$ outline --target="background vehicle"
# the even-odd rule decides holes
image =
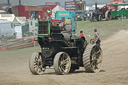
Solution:
[[[97,3],[95,3],[95,11],[93,11],[91,12],[90,21],[93,22],[95,18],[97,21],[101,21],[104,17],[106,20],[111,20],[111,9],[108,9],[108,6],[106,4],[104,7],[100,8],[97,7]]]
[[[10,38],[15,38],[16,37],[16,33],[11,22],[4,21],[0,21],[0,39],[3,40],[1,39],[5,37],[9,39]]]
[[[82,10],[77,10],[79,11],[75,11],[76,15],[76,20],[78,21],[82,21],[82,20],[86,21],[87,14],[86,11]]]
[[[68,30],[72,31],[76,31],[77,24],[76,21],[76,16],[75,12],[71,11],[57,11],[55,17],[56,15],[56,19],[58,19],[62,20],[63,23],[68,25],[65,25],[69,27],[68,28],[66,27]]]
[[[125,3],[121,4],[111,4],[107,6],[113,6],[117,9],[111,11],[111,14],[112,18],[124,17],[124,16],[128,17],[128,3]]]
[[[74,71],[80,67],[84,67],[87,72],[99,72],[101,68],[102,60],[102,50],[100,47],[100,46],[93,44],[88,44],[86,41],[79,37],[75,35],[75,30],[77,30],[73,27],[72,26],[71,31],[69,31],[66,29],[59,26],[50,25],[52,24],[48,21],[44,20],[43,21],[39,21],[38,40],[38,42],[41,48],[41,52],[37,52],[33,53],[31,57],[30,56],[29,67],[31,72],[36,75],[40,75],[43,74],[46,68],[46,66],[54,66],[54,69],[56,73],[60,75],[64,75]],[[75,20],[72,16],[76,13],[72,12],[66,11],[64,12],[59,13],[58,11],[57,16],[61,19],[61,16],[58,16],[58,15],[67,16],[65,20],[66,22],[69,18],[71,19],[71,23],[76,21],[72,21]]]

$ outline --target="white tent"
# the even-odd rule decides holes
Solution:
[[[0,13],[4,13],[5,11],[4,10],[0,10]]]
[[[26,32],[22,32],[24,31],[22,29],[26,29],[24,30],[28,29],[29,30],[29,26],[27,29],[27,27],[26,22],[19,19],[13,14],[0,14],[0,21],[11,22],[15,30],[15,32],[17,32],[16,38],[22,38],[24,33]],[[26,28],[25,28],[25,27],[26,27]]]
[[[56,11],[65,11],[65,9],[58,5],[56,7],[52,9],[52,19],[55,19],[55,15]]]
[[[88,12],[90,7],[88,5],[87,7],[86,5],[86,9]]]
[[[21,24],[26,23],[20,20],[16,17],[15,16],[14,14],[0,14],[0,20],[7,21],[9,21],[15,24],[20,23]]]
[[[101,4],[96,6],[99,8],[101,8],[105,6],[107,4]],[[91,6],[94,8],[95,8],[95,5]]]

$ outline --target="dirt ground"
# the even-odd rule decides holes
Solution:
[[[71,73],[67,75],[56,75],[53,68],[46,69],[44,75],[32,75],[29,70],[28,65],[29,57],[31,53],[26,53],[28,54],[21,53],[21,55],[18,55],[14,52],[12,57],[8,57],[5,55],[10,55],[5,53],[0,54],[0,85],[86,85],[84,84],[89,85],[128,85],[128,44],[128,40],[127,35],[128,37],[128,31],[121,31],[103,41],[101,46],[103,50],[103,61],[102,70],[98,73],[89,73],[85,72],[84,68],[81,68],[73,73]]]

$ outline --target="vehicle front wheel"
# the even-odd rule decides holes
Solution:
[[[68,54],[64,52],[60,52],[56,54],[54,60],[54,69],[57,74],[62,75],[68,74],[70,70],[71,66],[71,60]]]
[[[45,69],[44,62],[44,58],[42,56],[41,52],[35,52],[35,54],[34,52],[30,58],[29,63],[29,68],[32,74],[37,75],[42,75],[44,72],[46,68]]]

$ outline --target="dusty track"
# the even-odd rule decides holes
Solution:
[[[0,85],[41,85],[86,85],[84,84],[89,85],[128,85],[128,42],[128,31],[120,31],[118,33],[103,41],[102,42],[102,47],[104,56],[103,59],[103,64],[101,72],[97,73],[86,73],[83,67],[79,70],[75,71],[75,72],[68,75],[56,75],[53,69],[46,69],[46,71],[44,75],[32,75],[29,70],[28,65],[28,63],[29,57],[31,53],[24,54],[22,53],[19,55],[15,53],[6,54],[6,52],[1,54],[0,55]],[[6,57],[6,55],[11,55],[11,57]]]

